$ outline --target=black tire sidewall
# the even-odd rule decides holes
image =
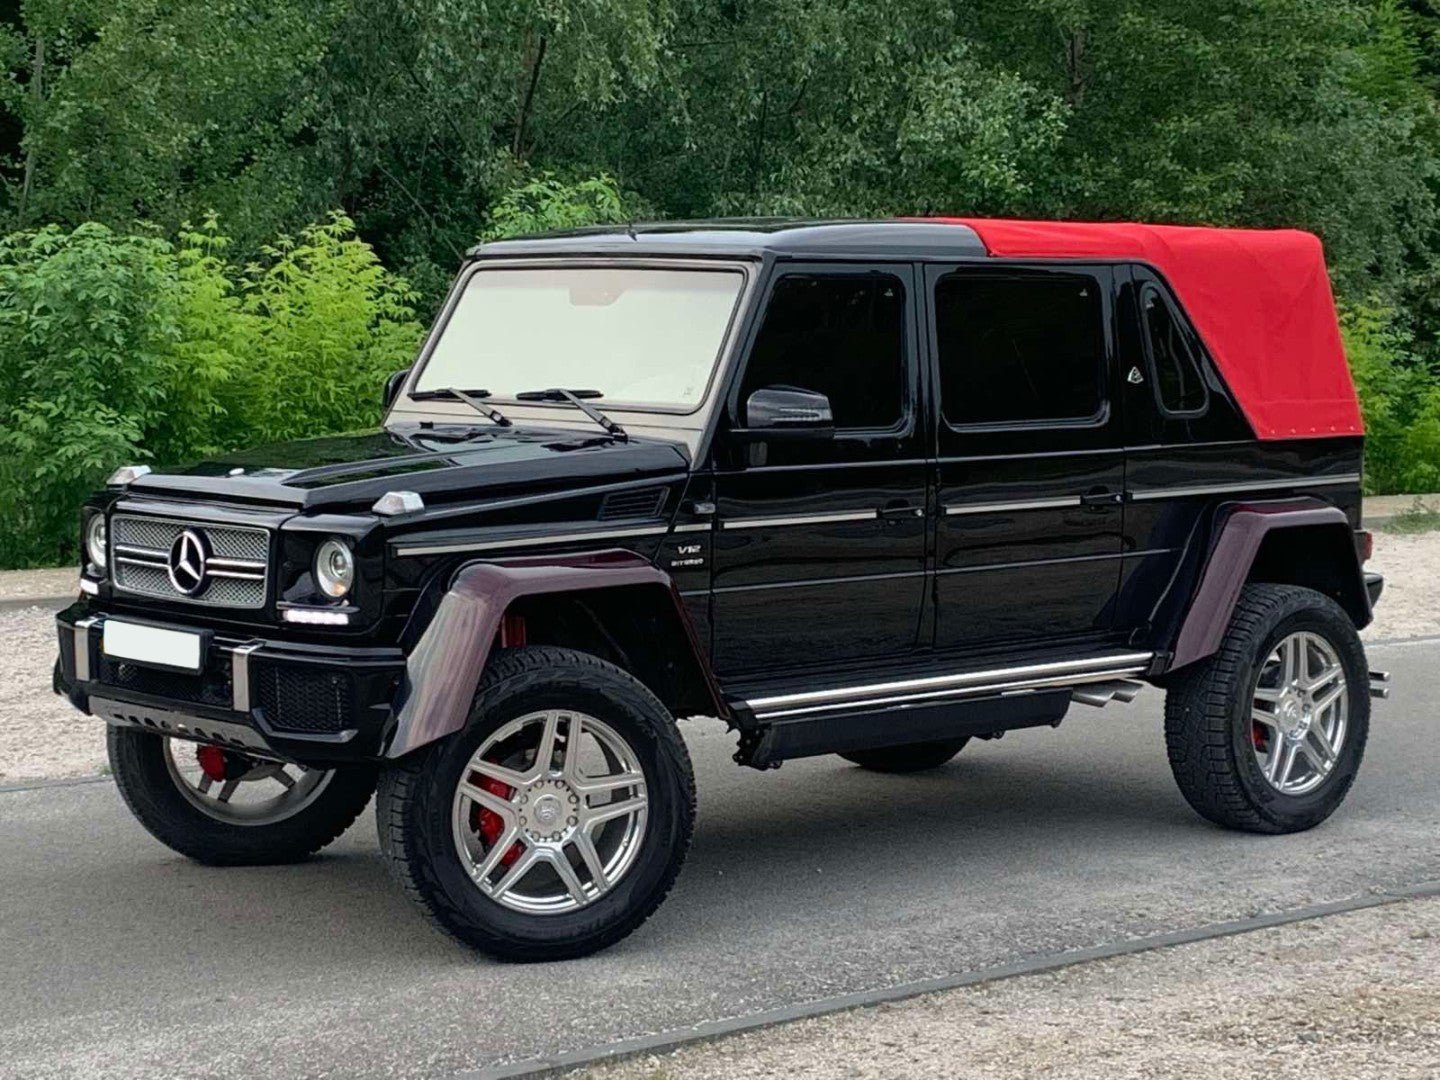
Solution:
[[[239,825],[212,818],[184,796],[166,765],[163,735],[112,726],[106,736],[112,772],[122,796],[138,821],[163,844],[193,860],[212,865],[258,865],[293,862],[309,856],[342,833],[363,810],[374,789],[377,769],[367,764],[337,768],[325,791],[297,813],[271,824]]]
[[[1361,642],[1346,614],[1332,605],[1294,603],[1268,627],[1237,672],[1236,690],[1230,703],[1230,745],[1239,782],[1256,809],[1276,823],[1292,829],[1325,819],[1344,797],[1357,775],[1368,736],[1370,707],[1368,665]],[[1316,788],[1301,795],[1286,795],[1272,786],[1263,775],[1253,749],[1251,725],[1252,694],[1261,667],[1282,638],[1301,630],[1322,637],[1336,652],[1344,668],[1349,702],[1346,736],[1333,770]]]
[[[667,891],[687,848],[693,824],[694,792],[687,756],[682,770],[674,767],[674,747],[660,737],[665,725],[674,725],[662,705],[627,677],[607,678],[605,672],[551,672],[537,679],[522,676],[500,682],[480,693],[467,728],[432,751],[415,812],[430,873],[463,923],[449,928],[467,941],[492,951],[496,946],[545,949],[565,943],[568,956],[585,940],[620,937],[649,914],[655,894]],[[610,892],[582,908],[566,913],[538,915],[513,910],[485,895],[470,877],[455,846],[452,820],[454,792],[472,755],[494,731],[519,716],[549,709],[583,712],[607,724],[631,745],[644,772],[649,802],[645,835],[634,863]]]

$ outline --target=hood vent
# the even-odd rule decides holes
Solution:
[[[667,492],[664,487],[610,493],[603,499],[597,518],[602,521],[629,518],[658,516],[663,506]]]

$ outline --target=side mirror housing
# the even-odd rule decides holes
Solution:
[[[395,372],[388,376],[384,385],[382,405],[387,411],[395,401],[411,370],[409,367]]]
[[[745,427],[736,429],[734,433],[745,440],[770,439],[824,439],[834,437],[834,420],[829,400],[825,394],[796,387],[773,386],[754,390],[745,403]]]

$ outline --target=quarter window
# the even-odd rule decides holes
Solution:
[[[1094,419],[1101,411],[1101,374],[1104,357],[1102,309],[1099,282],[1089,276],[1061,274],[997,275],[954,273],[941,278],[935,286],[935,319],[943,412],[948,423],[959,426],[1051,422],[1081,422]]]
[[[740,407],[756,389],[784,385],[823,393],[829,398],[836,428],[887,429],[899,424],[904,414],[904,324],[905,296],[903,283],[892,275],[786,275],[775,284],[741,387]]]
[[[1204,410],[1207,402],[1207,393],[1195,349],[1177,314],[1158,288],[1148,284],[1142,291],[1141,302],[1148,348],[1157,395],[1162,411],[1173,414],[1195,414]]]

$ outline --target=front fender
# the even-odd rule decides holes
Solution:
[[[463,728],[507,608],[520,597],[641,585],[661,585],[672,599],[676,615],[685,630],[691,650],[705,678],[718,715],[724,715],[721,700],[686,610],[668,574],[634,553],[622,549],[566,555],[533,557],[473,563],[459,569],[434,615],[408,656],[392,730],[384,756],[395,759]]]

